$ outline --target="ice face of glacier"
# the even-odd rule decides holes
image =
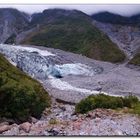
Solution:
[[[19,68],[23,71],[27,73],[31,76],[36,79],[42,80],[46,80],[47,78],[52,77],[61,78],[68,75],[75,75],[92,76],[102,71],[102,68],[96,68],[96,69],[86,65],[85,64],[77,63],[58,64],[57,58],[59,60],[63,58],[58,58],[61,56],[57,56],[57,55],[47,51],[48,50],[41,50],[36,48],[30,47],[24,47],[20,46],[8,45],[1,44],[0,47],[0,52],[6,56],[10,62]]]
[[[59,65],[55,65],[54,68],[55,69],[58,71],[59,71],[60,75],[63,77],[67,75],[80,75],[91,76],[95,74],[95,70],[94,72],[93,69],[90,67],[86,65],[80,63],[77,63],[73,64],[67,64]]]

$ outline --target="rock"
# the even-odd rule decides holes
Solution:
[[[31,124],[32,123],[36,123],[38,120],[36,118],[32,117],[30,117]]]
[[[77,121],[77,123],[76,121],[73,125],[73,130],[80,130],[81,125],[82,123]]]
[[[67,134],[66,131],[60,130],[59,135],[64,136],[68,135]]]
[[[101,112],[97,112],[96,114],[95,112],[95,118],[101,118],[102,114]]]
[[[1,124],[0,122],[0,126],[6,125],[10,125],[9,124],[8,122],[2,122]]]
[[[14,123],[15,121],[12,119],[7,118],[3,117],[4,118],[0,118],[1,121],[5,123],[6,122],[10,124],[10,125]]]
[[[14,127],[18,127],[19,126],[15,123],[10,126]]]
[[[53,130],[53,128],[49,130],[48,129],[49,136],[55,136],[59,135],[59,131],[55,128]]]
[[[66,111],[66,110],[65,106],[60,106],[60,108],[62,111]]]
[[[10,128],[11,130],[11,126],[4,124],[6,125],[1,125],[0,128],[0,133],[2,133],[9,130]]]
[[[24,122],[26,123],[22,123],[20,126],[20,129],[24,130],[25,132],[29,132],[31,127],[31,124],[28,122]]]
[[[97,123],[98,123],[102,120],[100,118],[96,118],[95,121]]]
[[[115,135],[123,135],[123,132],[119,130],[115,130]]]
[[[76,115],[72,115],[71,118],[72,121],[74,121],[78,120],[78,117]]]
[[[47,132],[46,130],[42,132],[42,135],[45,136],[49,136],[48,130]]]
[[[43,112],[44,117],[45,116],[48,116],[51,112],[50,108],[46,108]]]
[[[15,127],[11,126],[13,127],[9,130],[4,132],[3,135],[10,136],[16,136],[20,135],[18,125],[13,126]]]
[[[92,118],[90,119],[95,119],[96,117],[94,112],[89,112],[87,115],[87,117]]]

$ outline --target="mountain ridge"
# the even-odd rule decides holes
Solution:
[[[124,16],[117,14],[105,11],[103,12],[101,12],[93,14],[91,16],[93,19],[101,22],[115,24],[128,25],[132,26],[136,25],[134,26],[139,26],[140,20],[140,13],[135,14],[131,16]]]
[[[2,43],[4,43],[7,39],[8,38],[12,35],[15,35],[24,30],[24,28],[28,25],[28,21],[24,14],[16,9],[6,8],[1,8],[0,11],[0,34],[1,32],[0,41]]]

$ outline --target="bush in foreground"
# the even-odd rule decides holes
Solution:
[[[40,116],[42,112],[45,108],[50,106],[50,98],[48,94],[40,84],[35,80],[34,80],[18,69],[10,64],[0,53],[0,117],[12,118],[13,119],[19,122],[20,121],[25,121],[30,117],[28,116],[40,117]]]
[[[89,111],[97,108],[114,109],[120,108],[127,107],[135,109],[135,108],[138,107],[138,103],[140,107],[140,103],[137,97],[131,95],[127,97],[117,97],[101,94],[97,94],[99,95],[91,95],[85,99],[82,100],[76,105],[75,110],[76,113],[85,113]],[[139,111],[140,113],[140,108]]]

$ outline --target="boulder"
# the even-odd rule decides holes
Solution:
[[[29,122],[24,122],[26,123],[22,123],[20,126],[20,130],[21,129],[28,133],[30,131],[31,125]]]
[[[101,118],[95,118],[95,123],[97,123],[101,122]]]
[[[30,122],[32,123],[36,123],[38,120],[36,118],[32,117],[30,117]]]
[[[114,131],[115,135],[119,136],[124,134],[123,133],[121,130],[116,129],[116,130]]]
[[[95,113],[96,112],[90,112],[87,114],[87,118],[88,117],[92,119],[95,119],[96,118]]]
[[[0,122],[0,127],[4,125],[9,125],[9,123],[7,122],[2,122],[1,124]]]
[[[53,129],[48,130],[49,136],[58,136],[59,134],[59,132],[60,130],[56,128],[51,128]]]
[[[3,124],[5,125],[1,125],[0,128],[0,133],[2,133],[9,130],[10,128],[11,130],[11,126],[9,125]]]

